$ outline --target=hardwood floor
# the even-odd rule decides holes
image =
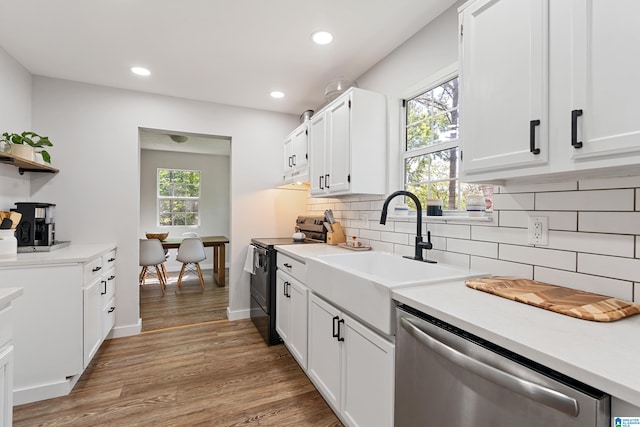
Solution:
[[[228,295],[228,274],[225,275],[226,287],[219,287],[214,283],[213,270],[202,270],[206,287],[203,291],[196,273],[191,273],[183,278],[180,288],[176,287],[179,272],[169,272],[169,277],[165,295],[163,296],[158,282],[155,277],[148,277],[145,285],[140,288],[140,308],[143,332],[224,319],[227,319]]]
[[[174,285],[169,285],[165,301],[148,314],[148,327],[164,327],[158,330],[148,330],[139,335],[105,341],[70,395],[14,407],[14,426],[298,426],[343,426],[283,345],[267,346],[250,320],[232,321],[213,319],[221,310],[208,307],[207,315],[180,316],[180,307],[188,294],[203,296],[199,283],[196,279],[174,294]],[[161,295],[158,285],[146,285],[145,299],[153,300],[155,291]],[[208,283],[206,287],[213,292],[228,288],[217,288]],[[171,317],[163,324],[159,317]],[[160,313],[153,322],[153,311]],[[205,319],[194,325],[194,319]]]

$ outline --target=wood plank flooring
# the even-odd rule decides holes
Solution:
[[[183,278],[180,288],[176,287],[179,272],[169,272],[169,277],[165,295],[163,297],[157,278],[149,276],[144,286],[140,287],[140,307],[142,322],[142,332],[223,319],[227,319],[228,295],[228,274],[224,275],[227,282],[225,287],[219,287],[214,283],[213,270],[203,270],[205,286],[203,291],[196,273],[191,273]]]
[[[343,426],[283,345],[267,346],[249,319],[232,322],[208,317],[202,324],[195,321],[199,313],[190,318],[185,315],[181,321],[174,323],[148,320],[148,327],[159,326],[164,329],[146,331],[136,336],[120,338],[105,341],[70,395],[14,407],[14,426],[311,426]],[[174,306],[166,299],[164,308],[148,308],[164,314],[158,317],[178,317],[180,304],[185,304],[183,296],[192,292],[203,295],[197,280],[176,293],[170,284],[166,297],[176,296]],[[155,289],[161,295],[159,286],[146,285],[150,299]],[[226,289],[207,283],[207,290]]]

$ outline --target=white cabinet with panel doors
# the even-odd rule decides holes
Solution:
[[[328,403],[347,426],[393,426],[394,388],[394,344],[328,302],[312,293],[309,297],[309,341],[307,374]]]
[[[357,88],[351,88],[329,104],[311,118],[309,125],[309,174],[311,195],[317,197],[350,194],[384,194],[386,190],[386,163],[387,129],[386,96]]]
[[[297,260],[278,252],[277,257],[276,290],[276,330],[295,359],[303,369],[307,369],[307,340],[308,336],[307,325],[308,303],[308,290],[304,284],[305,265]]]
[[[462,151],[462,180],[469,182],[497,182],[510,179],[533,180],[543,175],[549,179],[633,174],[640,159],[640,122],[636,121],[640,108],[635,101],[640,94],[640,85],[634,84],[631,71],[640,67],[640,59],[625,48],[640,43],[640,29],[633,19],[640,11],[640,3],[630,0],[621,0],[613,3],[602,0],[576,0],[568,2],[554,2],[547,0],[477,0],[465,4],[460,10],[460,131]]]
[[[13,310],[12,305],[15,304],[14,300],[22,294],[21,288],[11,288],[9,289],[0,289],[0,427],[8,427],[12,426],[13,402],[14,351],[14,345],[12,337],[13,333]]]
[[[284,156],[283,183],[286,184],[296,182],[307,182],[309,178],[308,171],[308,122],[306,121],[299,126],[290,134],[286,138],[284,144]]]
[[[107,244],[91,245],[74,245],[51,252],[20,254],[13,259],[0,259],[0,289],[17,284],[24,288],[22,297],[16,301],[14,315],[14,341],[15,345],[13,394],[14,404],[21,404],[69,394],[103,340],[104,334],[103,312],[105,305],[103,299],[105,272],[103,260],[110,253],[115,254],[115,245]]]

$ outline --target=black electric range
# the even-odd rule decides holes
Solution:
[[[323,225],[324,217],[318,217],[300,216],[296,222],[296,227],[308,237],[302,241],[294,241],[291,237],[273,238],[251,238],[251,245],[254,253],[253,266],[253,272],[250,277],[251,311],[252,321],[263,337],[268,345],[280,344],[282,341],[276,330],[276,286],[277,252],[273,246],[280,245],[290,245],[316,244],[326,242],[326,232]]]

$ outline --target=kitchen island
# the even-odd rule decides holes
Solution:
[[[14,404],[21,404],[68,394],[113,326],[115,317],[116,244],[99,244],[73,245],[49,252],[20,253],[15,256],[0,258],[0,290],[15,287],[23,287],[23,295],[14,304],[14,334],[15,352],[14,363],[15,373],[13,391]]]
[[[597,322],[578,319],[520,303],[466,287],[464,280],[396,290],[392,294],[396,301],[414,308],[546,366],[613,396],[611,416],[623,416],[616,412],[621,400],[640,408],[640,371],[638,367],[638,356],[640,352],[640,314],[613,322]],[[625,416],[640,416],[639,412]]]

